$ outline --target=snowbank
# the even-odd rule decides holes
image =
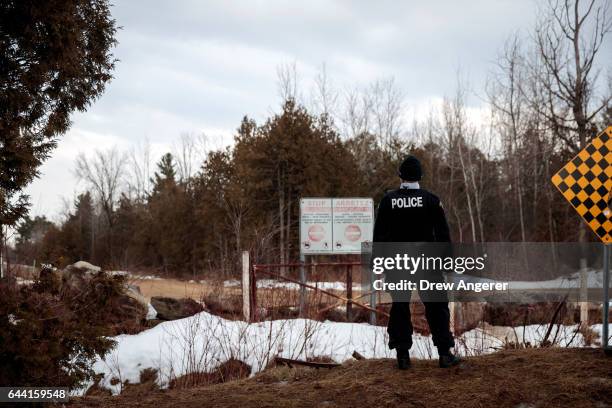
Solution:
[[[187,318],[163,323],[136,335],[123,335],[115,337],[118,346],[103,360],[98,360],[94,366],[95,372],[105,374],[101,384],[116,393],[120,392],[120,384],[110,385],[113,376],[121,381],[138,382],[141,369],[152,367],[159,370],[159,382],[163,388],[172,379],[192,371],[209,371],[233,356],[251,365],[253,374],[264,369],[275,356],[303,359],[318,356],[327,356],[338,362],[347,361],[355,350],[368,358],[382,358],[394,356],[387,346],[386,328],[362,323],[319,322],[306,319],[277,320],[251,324],[241,321],[230,321],[204,312]],[[456,340],[461,355],[473,355],[493,352],[498,349],[507,341],[529,342],[533,345],[538,344],[544,336],[546,326],[535,325],[522,328],[489,327],[471,330]],[[437,358],[437,353],[430,337],[415,334],[411,355],[416,358]],[[576,326],[561,326],[557,337],[561,346],[582,346],[584,342],[581,334],[576,332]],[[596,325],[591,328],[600,334],[602,325]]]

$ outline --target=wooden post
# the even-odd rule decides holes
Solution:
[[[252,322],[257,321],[258,317],[257,312],[257,283],[254,264],[253,266],[250,266],[250,321]]]
[[[370,298],[370,307],[376,310],[377,306],[377,299],[380,295],[378,291],[374,290],[373,284],[374,280],[374,275],[372,271],[368,269],[365,269],[368,271],[369,281],[369,290],[371,291]],[[376,325],[376,319],[377,317],[375,312],[371,310],[370,315],[370,325]],[[364,265],[362,268],[366,268]]]
[[[449,309],[449,327],[452,334],[454,335],[456,334],[455,321],[455,307],[456,303],[454,302],[450,302],[448,303]]]
[[[586,258],[581,258],[580,261],[580,325],[584,327],[588,326],[588,290],[587,267]]]
[[[352,267],[351,265],[347,265],[346,272],[346,286],[347,298],[348,300],[346,306],[346,312],[347,320],[350,322],[352,319]]]
[[[300,284],[299,303],[299,316],[304,318],[306,313],[306,287]],[[305,285],[306,281],[306,272],[305,268],[306,256],[302,253],[300,253],[300,259],[299,282]]]
[[[242,251],[242,287],[243,309],[243,314],[244,318],[247,322],[251,322],[251,281],[249,257],[249,251]]]

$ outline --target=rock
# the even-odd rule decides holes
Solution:
[[[79,261],[71,265],[75,268],[88,270],[94,272],[98,272],[102,269],[98,266],[92,265],[91,263],[84,261]]]
[[[165,297],[151,297],[151,306],[157,311],[157,318],[161,320],[175,320],[191,316],[204,310],[202,305],[192,299],[188,298],[177,299]]]
[[[126,284],[125,290],[125,294],[133,299],[137,301],[141,304],[146,308],[148,308],[149,304],[149,303],[146,299],[142,294],[140,290],[139,286],[131,284]]]
[[[73,288],[82,290],[90,279],[95,275],[101,271],[101,268],[85,261],[80,261],[68,266],[61,271],[62,280],[62,284]]]
[[[62,280],[62,286],[67,286],[76,289],[83,290],[93,275],[98,272],[90,269],[76,267],[73,265],[69,265],[61,272]]]
[[[113,328],[114,334],[121,334],[125,333],[130,334],[136,334],[145,328],[143,324],[146,318],[148,308],[136,300],[123,294],[114,299],[113,307],[114,313],[111,315],[107,316],[108,322]]]

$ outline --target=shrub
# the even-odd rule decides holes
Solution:
[[[114,342],[106,336],[112,334],[112,328],[108,323],[108,316],[113,316],[116,304],[123,295],[124,282],[122,277],[109,276],[102,272],[91,275],[79,285],[61,284],[61,275],[55,271],[43,270],[40,278],[34,285],[20,287],[7,280],[0,281],[0,372],[0,386],[64,386],[74,389],[93,378],[92,364],[97,356],[103,357],[114,346]]]

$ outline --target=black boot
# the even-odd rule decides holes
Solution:
[[[462,360],[457,356],[453,355],[450,351],[451,350],[446,350],[442,352],[439,352],[439,367],[442,368],[450,368],[450,367],[458,365]]]
[[[411,364],[410,359],[409,350],[407,349],[403,349],[397,348],[399,349],[396,349],[397,356],[398,368],[401,370],[405,370],[409,368]]]

